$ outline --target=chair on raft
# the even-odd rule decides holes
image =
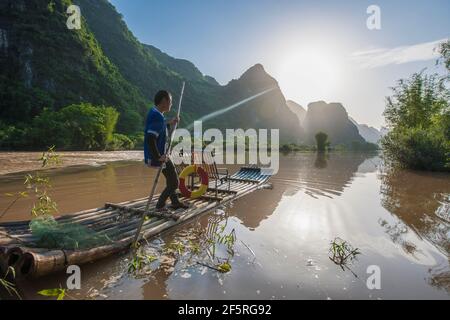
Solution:
[[[227,190],[230,191],[231,185],[229,170],[226,168],[218,168],[216,163],[214,160],[214,155],[211,153],[194,151],[190,153],[184,153],[174,156],[179,157],[184,159],[184,162],[180,164],[174,164],[179,176],[183,170],[192,164],[196,164],[202,168],[207,174],[210,181],[214,181],[214,186],[215,198],[219,200],[218,193],[218,188],[226,183],[227,183]],[[195,185],[195,181],[194,176],[190,176],[190,184],[192,190]],[[190,164],[187,163],[186,159],[190,159]]]

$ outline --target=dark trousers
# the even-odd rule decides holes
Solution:
[[[179,185],[179,181],[177,173],[175,167],[170,159],[165,165],[165,167],[162,172],[166,179],[166,187],[161,194],[156,207],[160,209],[164,207],[168,198],[170,197],[172,204],[179,204],[178,194],[177,196],[176,191]]]

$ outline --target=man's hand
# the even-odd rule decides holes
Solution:
[[[168,123],[169,125],[173,127],[174,126],[180,122],[180,117],[178,117],[171,119]]]
[[[161,163],[165,163],[169,160],[168,156],[164,155],[162,155],[159,159],[159,160]]]

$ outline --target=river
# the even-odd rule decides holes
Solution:
[[[279,173],[270,180],[274,188],[260,190],[150,241],[144,250],[157,259],[136,275],[126,271],[131,255],[124,254],[82,267],[82,289],[70,291],[71,298],[80,299],[399,299],[450,299],[450,175],[446,174],[382,170],[382,162],[378,156],[353,153],[332,153],[326,156],[318,156],[312,153],[299,153],[281,156]],[[51,196],[58,204],[60,215],[100,206],[107,202],[118,202],[143,197],[149,192],[154,172],[136,160],[136,155],[128,155],[127,161],[113,162],[103,161],[100,153],[95,166],[74,166],[46,171],[52,182]],[[230,261],[231,271],[223,274],[201,265],[212,259],[191,243],[214,237],[215,233],[232,234],[234,229],[235,239],[231,252],[218,242],[214,255]],[[38,291],[65,285],[67,274],[58,274],[31,281],[19,283],[20,294],[26,299],[39,299]],[[330,259],[330,243],[337,238],[343,239],[361,253],[342,268]],[[23,190],[23,172],[0,176],[0,209],[6,207],[11,200],[2,194]],[[31,199],[22,199],[0,221],[24,220],[30,217]],[[370,290],[366,283],[373,269],[380,271],[380,289]],[[182,245],[180,250],[168,250],[173,243]],[[21,161],[31,160],[24,154]]]

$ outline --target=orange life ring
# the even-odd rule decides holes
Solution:
[[[195,199],[200,197],[206,193],[208,188],[209,183],[209,179],[207,174],[205,170],[201,167],[195,165],[191,165],[183,170],[179,177],[179,188],[182,195],[188,198]],[[199,189],[195,191],[190,191],[186,186],[186,178],[190,175],[195,173],[199,175],[201,181],[201,185]]]

